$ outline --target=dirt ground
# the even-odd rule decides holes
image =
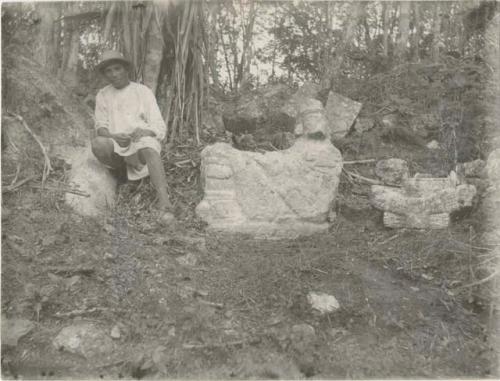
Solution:
[[[9,318],[20,317],[34,321],[34,328],[13,346],[2,348],[2,374],[4,378],[47,379],[74,378],[149,378],[284,379],[305,378],[321,379],[370,378],[498,378],[497,312],[480,287],[462,287],[485,275],[473,271],[492,248],[482,244],[480,218],[474,213],[462,215],[446,231],[391,230],[383,227],[380,213],[368,207],[367,190],[342,181],[336,218],[327,234],[285,241],[255,241],[249,237],[208,234],[192,214],[198,196],[183,190],[177,169],[168,172],[180,221],[178,227],[167,230],[155,225],[139,201],[137,211],[124,201],[100,219],[80,217],[63,204],[61,195],[28,188],[4,195],[2,209],[2,314]],[[78,356],[52,344],[62,328],[85,322],[93,323],[112,341],[112,351]],[[312,309],[306,298],[311,291],[335,295],[341,308],[325,315]],[[122,198],[133,199],[138,185],[127,185],[119,191]],[[119,338],[109,338],[115,325],[120,333]]]

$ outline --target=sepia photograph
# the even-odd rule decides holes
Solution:
[[[288,379],[500,379],[500,2],[491,0],[442,1],[212,0],[80,1],[2,1],[1,15],[1,378],[6,380],[125,379]]]

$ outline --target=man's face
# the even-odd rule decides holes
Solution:
[[[112,63],[107,66],[103,71],[103,73],[106,78],[116,89],[120,89],[126,87],[129,82],[128,73],[125,67],[122,63],[116,62],[118,63]]]

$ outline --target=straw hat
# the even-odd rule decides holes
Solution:
[[[97,70],[102,73],[105,68],[110,64],[115,62],[119,62],[122,63],[128,70],[132,65],[132,63],[123,56],[123,54],[115,50],[107,50],[109,51],[104,51],[101,57],[101,62],[96,66],[96,70]]]

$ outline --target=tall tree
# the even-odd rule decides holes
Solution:
[[[439,52],[441,45],[440,31],[441,27],[441,11],[440,13],[441,6],[437,1],[434,5],[434,10],[433,21],[432,32],[433,36],[432,45],[431,56],[434,62],[437,62],[439,59]]]
[[[419,62],[420,59],[419,54],[419,43],[421,36],[422,30],[420,14],[420,10],[419,3],[416,1],[412,3],[413,5],[413,31],[411,44],[412,46],[412,62]]]
[[[151,12],[151,17],[148,13],[147,18],[150,20],[146,30],[144,60],[140,74],[142,74],[143,83],[149,87],[155,92],[157,90],[161,67],[164,48],[164,43],[161,28],[163,22],[164,12],[158,9],[153,9],[156,5],[152,4],[150,8],[146,11]],[[137,26],[134,31],[134,35],[138,36],[140,32]],[[134,43],[134,49],[139,55],[139,47]],[[133,38],[135,42],[139,39]],[[135,22],[138,23],[139,19]]]
[[[237,71],[236,86],[239,87],[247,82],[250,72],[250,64],[253,57],[253,52],[252,45],[254,24],[257,13],[254,0],[249,0],[249,9],[241,23],[242,27],[242,46],[241,57],[238,64]],[[243,4],[240,0],[240,8],[241,14],[244,14]]]
[[[36,60],[50,71],[56,75],[59,65],[58,64],[58,53],[56,43],[56,20],[58,20],[61,14],[61,3],[53,2],[41,2],[36,5],[36,10],[39,16],[39,29],[36,42],[34,55]]]
[[[388,39],[389,41],[389,37],[390,15],[392,3],[388,1],[389,2],[384,2],[382,3],[383,15],[383,38],[382,42],[383,46],[383,54],[384,56],[388,56],[389,48]]]
[[[78,83],[78,73],[77,75],[79,58],[80,38],[80,23],[78,17],[73,17],[66,20],[65,25],[66,25],[65,32],[67,35],[64,42],[65,44],[64,48],[65,54],[61,67],[62,76],[69,86],[76,86]],[[67,12],[71,15],[78,13],[78,5],[76,2],[68,4]]]
[[[410,5],[411,3],[407,1],[400,2],[399,33],[399,37],[396,46],[396,57],[403,58],[407,50],[408,38],[409,34],[410,14]]]
[[[355,31],[358,24],[358,20],[363,11],[364,3],[362,2],[351,2],[349,6],[347,13],[349,16],[345,22],[343,30],[344,30],[342,42],[336,47],[335,58],[331,64],[327,66],[322,74],[320,84],[322,88],[330,88],[333,80],[334,82],[339,75],[341,67],[344,61],[346,51],[350,46],[355,35]]]

